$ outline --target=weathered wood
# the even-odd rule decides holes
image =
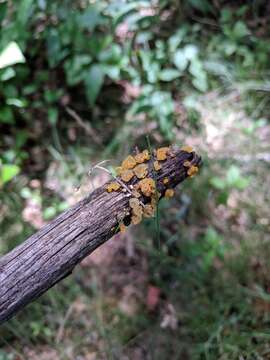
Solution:
[[[0,258],[0,323],[6,321],[19,310],[38,297],[52,286],[71,273],[73,269],[81,260],[114,235],[117,231],[119,216],[124,213],[124,209],[129,209],[129,203],[130,195],[126,192],[120,191],[108,193],[104,185],[94,191],[87,197],[68,210],[63,213],[9,253]],[[170,187],[174,187],[187,177],[187,168],[183,166],[184,161],[189,160],[193,164],[199,166],[201,160],[194,152],[190,153],[174,149],[174,155],[169,157],[166,161],[162,162],[162,169],[155,175],[158,191],[163,195],[166,188],[162,180],[168,176],[170,183]],[[129,222],[129,218],[125,217],[125,222]],[[146,198],[141,200],[146,202]]]

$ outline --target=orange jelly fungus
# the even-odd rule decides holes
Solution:
[[[131,218],[131,223],[135,225],[139,224],[142,220],[142,215],[133,215]]]
[[[142,178],[146,177],[146,176],[148,172],[148,166],[145,164],[140,164],[136,166],[133,170],[134,172],[137,177],[138,178],[142,179]]]
[[[174,193],[174,190],[172,189],[168,189],[165,191],[165,195],[163,195],[167,198],[169,198],[173,197]]]
[[[133,169],[136,165],[136,161],[134,157],[130,155],[124,160],[123,161],[121,165],[123,170]]]
[[[154,161],[153,165],[155,170],[155,171],[159,171],[161,168],[161,166],[159,162],[158,161]]]
[[[188,169],[187,173],[190,177],[194,176],[198,171],[198,167],[193,165]]]
[[[169,147],[164,147],[157,149],[156,154],[157,160],[161,161],[166,160],[167,156],[167,154],[170,149]]]
[[[121,179],[125,182],[129,182],[132,178],[134,175],[133,171],[131,170],[124,170],[122,171],[121,172]]]
[[[147,178],[140,180],[138,184],[142,192],[145,196],[150,197],[155,191],[155,183],[153,179],[151,178]]]
[[[120,223],[119,226],[120,232],[122,233],[126,232],[127,228],[125,224],[124,223]]]
[[[129,204],[131,208],[135,208],[141,205],[140,204],[140,203],[138,199],[136,198],[132,198],[129,200]]]
[[[117,183],[117,182],[113,182],[107,185],[107,191],[110,192],[118,190],[120,188],[120,184]]]
[[[143,152],[139,153],[134,156],[135,160],[138,164],[140,164],[144,162],[149,160],[150,158],[150,156],[148,150],[144,150]]]
[[[188,161],[184,161],[183,166],[186,167],[190,167],[191,165],[190,161],[186,160]]]
[[[190,146],[183,146],[181,149],[181,150],[189,153],[193,152],[193,148]]]
[[[120,175],[123,170],[121,166],[119,166],[115,168],[115,171],[117,175]]]
[[[133,196],[137,198],[138,198],[142,195],[136,190],[133,190],[132,193]]]
[[[163,180],[163,184],[166,184],[164,185],[168,184],[169,180],[168,177],[165,177]]]

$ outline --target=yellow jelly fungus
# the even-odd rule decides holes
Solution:
[[[163,184],[165,184],[165,185],[169,183],[169,181],[168,177],[165,177],[163,180]]]
[[[120,175],[123,170],[121,166],[119,166],[115,168],[115,171],[117,175]]]
[[[131,208],[134,208],[140,206],[140,203],[138,199],[136,198],[132,198],[129,200],[129,204]]]
[[[190,177],[194,176],[198,171],[198,167],[193,165],[188,169],[187,173]]]
[[[123,159],[122,165],[121,165],[123,169],[123,170],[127,170],[132,169],[136,166],[136,161],[134,157],[130,155],[124,160]]]
[[[173,197],[174,193],[174,190],[172,189],[167,189],[165,192],[165,196],[166,198],[170,198]]]
[[[126,227],[124,223],[121,223],[120,222],[119,227],[121,233],[125,233],[126,231]]]
[[[189,153],[193,152],[193,148],[190,146],[183,146],[181,149],[181,150]]]
[[[148,166],[145,164],[140,164],[136,166],[133,170],[134,172],[137,177],[138,178],[142,179],[142,178],[146,177],[146,176],[148,172]]]
[[[118,190],[120,188],[120,184],[116,182],[113,182],[107,185],[107,191],[110,192]]]
[[[158,161],[154,161],[153,165],[155,170],[155,171],[159,171],[161,168],[161,166],[159,162]]]
[[[143,152],[139,153],[134,156],[135,160],[138,164],[140,164],[144,162],[149,160],[150,158],[150,156],[148,150],[144,150]]]
[[[147,178],[140,180],[138,184],[142,192],[145,196],[150,197],[155,191],[155,183],[153,179],[151,178]]]
[[[190,167],[191,165],[190,161],[184,161],[183,166],[186,167]]]
[[[136,190],[133,190],[132,193],[133,196],[137,198],[138,198],[142,195]]]
[[[125,182],[129,182],[132,178],[134,175],[133,171],[131,170],[123,170],[121,173],[121,179]]]
[[[140,223],[142,220],[142,215],[133,215],[131,218],[131,220],[132,224],[136,225]]]
[[[170,149],[169,147],[164,147],[157,149],[156,154],[157,160],[161,161],[166,160],[167,156],[167,154]]]
[[[153,217],[154,215],[155,208],[151,205],[150,204],[146,204],[143,210],[143,214],[146,218]]]
[[[143,209],[141,205],[137,206],[139,207],[134,207],[132,210],[132,214],[136,216],[142,216],[143,212]]]

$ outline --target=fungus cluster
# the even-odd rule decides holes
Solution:
[[[130,198],[129,201],[129,206],[128,215],[130,215],[132,224],[139,224],[142,220],[143,217],[149,218],[154,216],[158,200],[161,195],[157,190],[156,183],[154,179],[149,175],[158,172],[162,169],[162,162],[166,161],[169,155],[173,157],[176,155],[171,151],[170,147],[162,147],[154,151],[153,155],[150,155],[149,151],[145,150],[135,155],[130,155],[122,161],[121,166],[116,169],[118,177],[115,182],[109,183],[106,188],[109,193],[115,191],[125,191]],[[167,199],[173,197],[174,191],[169,185],[170,181],[168,177],[164,177],[162,181],[165,188],[164,195]],[[186,169],[186,174],[191,177],[195,175],[198,171],[198,167],[193,165],[190,161],[186,161],[182,164]],[[188,153],[194,152],[190,146],[185,146],[180,149]],[[126,227],[123,221],[119,221],[119,227],[121,232],[125,231]],[[129,183],[132,179],[132,184]]]

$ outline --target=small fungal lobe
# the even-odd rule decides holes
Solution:
[[[121,173],[121,179],[125,182],[129,182],[132,178],[134,176],[134,172],[131,170],[122,170]]]
[[[173,197],[174,193],[174,190],[172,189],[166,189],[164,197],[165,196],[167,198],[169,198]]]
[[[150,155],[148,150],[144,150],[143,152],[136,154],[134,158],[135,158],[135,161],[139,164],[143,163],[144,162],[149,160],[150,159]]]
[[[139,179],[145,178],[148,172],[148,166],[145,164],[140,164],[136,166],[133,170],[137,178],[141,178]]]
[[[198,167],[193,165],[188,169],[187,173],[190,177],[194,176],[198,171]]]
[[[121,166],[123,170],[127,170],[132,169],[136,166],[136,161],[134,157],[130,155],[124,160],[123,161]]]
[[[158,171],[162,168],[160,163],[156,160],[156,162],[155,160],[153,164],[155,171]]]
[[[158,149],[157,148],[156,155],[157,160],[162,161],[167,159],[167,153],[169,152],[170,148],[168,147],[162,147]]]
[[[116,182],[113,182],[107,185],[107,190],[109,193],[113,191],[117,191],[120,187],[120,184]]]
[[[183,146],[181,149],[181,150],[189,153],[193,152],[193,148],[191,146],[185,145],[187,146]]]

